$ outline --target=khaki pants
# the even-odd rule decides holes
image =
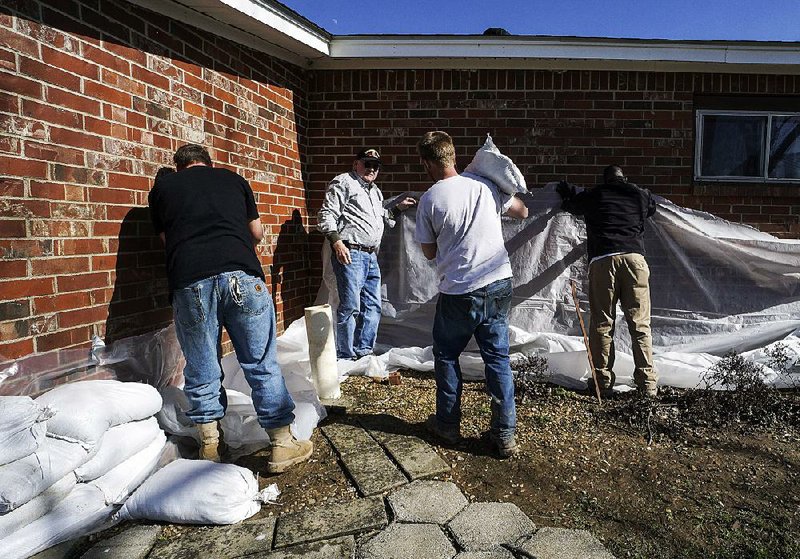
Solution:
[[[650,319],[651,309],[649,287],[649,269],[644,257],[636,252],[602,258],[592,263],[589,268],[589,292],[591,319],[589,339],[596,378],[601,388],[611,388],[616,378],[613,372],[614,358],[614,337],[616,306],[619,301],[628,326],[632,342],[632,350],[635,367],[634,380],[638,390],[645,392],[656,390],[657,377],[653,367]]]

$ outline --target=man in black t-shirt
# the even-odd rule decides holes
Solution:
[[[255,246],[262,240],[263,232],[252,190],[245,179],[232,171],[213,167],[208,151],[200,145],[188,144],[178,149],[174,156],[177,172],[159,178],[148,196],[153,224],[165,245],[167,274],[177,336],[186,359],[184,390],[191,406],[186,415],[198,426],[201,442],[200,457],[218,462],[224,449],[220,421],[225,413],[227,398],[222,384],[221,353],[222,327],[228,332],[239,362],[252,391],[252,397],[259,423],[269,434],[272,452],[266,471],[278,473],[310,457],[313,447],[311,441],[297,441],[288,429],[294,418],[294,403],[286,388],[277,360],[275,314]]]
[[[589,343],[597,381],[601,390],[610,390],[614,384],[614,334],[617,302],[620,303],[630,332],[634,362],[634,381],[640,394],[647,396],[657,396],[657,377],[653,366],[650,315],[649,270],[646,260],[643,240],[645,220],[655,213],[656,205],[649,191],[629,182],[618,165],[609,165],[603,172],[604,183],[593,188],[578,192],[576,188],[562,181],[556,189],[563,199],[562,209],[576,215],[583,215],[586,224],[589,265],[589,291],[591,322],[589,336]]]

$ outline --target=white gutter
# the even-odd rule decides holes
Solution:
[[[516,68],[600,68],[641,69],[704,70],[762,72],[768,70],[800,74],[800,43],[711,42],[617,39],[586,39],[576,38],[507,36],[501,37],[467,36],[340,36],[332,38],[329,57],[314,60],[314,67],[321,69],[368,67],[407,68]]]

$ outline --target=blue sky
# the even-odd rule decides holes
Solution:
[[[280,0],[286,5],[334,35],[395,33],[400,34],[479,34],[489,27],[503,27],[513,34],[595,37],[728,40],[800,41],[800,0],[482,0],[429,0],[425,1],[383,0]]]

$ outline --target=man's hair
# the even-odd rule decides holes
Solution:
[[[604,168],[603,173],[603,177],[604,183],[619,182],[625,182],[626,178],[624,175],[622,168],[619,165],[613,164]]]
[[[425,133],[417,145],[418,152],[421,158],[431,162],[442,168],[447,168],[455,165],[455,150],[452,138],[446,132],[440,131],[433,131]]]
[[[212,167],[212,161],[208,151],[205,147],[195,144],[187,144],[180,147],[175,153],[173,159],[177,169],[182,169],[193,163],[201,163]]]

